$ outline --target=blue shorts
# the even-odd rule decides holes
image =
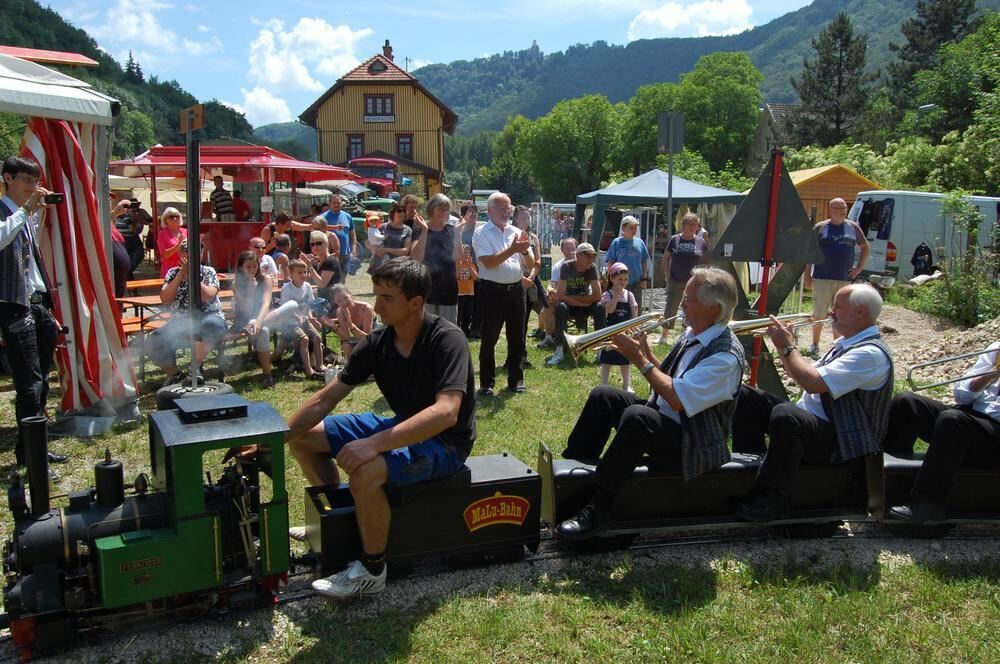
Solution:
[[[413,484],[425,481],[442,479],[450,476],[462,468],[464,463],[455,449],[435,436],[424,441],[381,453],[387,467],[387,485],[399,486]],[[388,418],[369,413],[329,415],[324,420],[324,430],[334,458],[346,444],[390,428],[398,423],[398,418]]]

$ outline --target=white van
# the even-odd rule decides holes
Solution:
[[[962,251],[965,245],[965,235],[953,226],[951,216],[943,213],[942,206],[947,194],[907,191],[880,190],[859,192],[847,217],[859,223],[869,240],[870,253],[865,267],[866,271],[878,274],[891,273],[902,279],[912,278],[914,270],[911,259],[922,242],[932,251],[934,263],[945,267],[949,258]],[[966,198],[978,207],[983,217],[979,232],[979,244],[981,248],[990,248],[997,221],[1000,198],[976,196]]]

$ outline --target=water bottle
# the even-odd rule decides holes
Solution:
[[[337,377],[340,371],[340,367],[334,364],[327,367],[324,373],[324,384],[330,384]]]

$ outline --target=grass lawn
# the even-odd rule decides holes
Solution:
[[[889,554],[869,548],[864,556],[852,555],[850,541],[802,543],[773,542],[692,549],[673,549],[673,554],[623,553],[588,556],[551,563],[528,563],[445,574],[442,592],[428,590],[426,577],[392,583],[386,597],[338,606],[318,599],[291,605],[275,612],[259,611],[247,620],[226,618],[220,624],[231,636],[207,647],[182,627],[164,648],[143,655],[153,661],[220,658],[227,661],[507,662],[512,661],[777,661],[991,661],[1000,650],[1000,555],[994,542],[989,553],[968,563],[956,555],[961,543],[919,544],[945,550],[933,564],[909,553],[907,540],[889,540]],[[545,367],[546,353],[529,344],[528,394],[503,393],[478,407],[478,455],[507,451],[534,466],[539,441],[560,450],[591,387],[600,381],[592,355],[575,366]],[[119,428],[100,438],[56,440],[51,447],[72,457],[70,463],[55,467],[64,477],[54,490],[61,493],[93,485],[93,467],[107,447],[126,467],[126,481],[149,469],[147,429],[144,424]],[[260,372],[248,359],[247,369],[230,374],[228,381],[246,399],[268,401],[287,417],[319,386],[299,376],[285,378],[271,391],[260,388]],[[0,466],[13,470],[14,415],[8,379],[0,421]],[[372,382],[357,388],[340,408],[342,412],[388,409]],[[290,523],[302,523],[304,481],[293,461],[289,460]],[[163,377],[152,369],[140,407],[145,411],[154,408],[152,393]],[[363,299],[371,291],[360,274],[351,281]],[[9,537],[11,522],[0,518],[0,537]],[[478,365],[478,342],[471,343],[473,362]],[[506,352],[501,339],[497,358],[501,364]],[[634,370],[633,381],[644,391],[644,383]]]

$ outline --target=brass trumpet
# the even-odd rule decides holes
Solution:
[[[908,368],[907,381],[914,392],[958,382],[964,380],[982,377],[1000,372],[1000,348],[990,348],[949,356],[926,362],[913,365]],[[959,376],[955,378],[924,385],[917,384],[912,375],[914,371],[923,368],[983,355],[989,353],[995,353],[994,364],[994,369],[976,374]]]
[[[797,333],[798,330],[804,328],[810,328],[814,325],[820,324],[824,325],[834,322],[832,317],[820,320],[813,320],[810,316],[810,320],[804,320],[795,322],[788,326],[790,330]],[[753,336],[765,336],[767,328],[756,329],[752,333]]]
[[[766,318],[750,319],[730,322],[729,327],[733,333],[738,335],[750,333],[754,335],[763,334],[765,329],[773,325],[771,318]],[[789,322],[793,323],[793,327],[801,326],[805,324],[814,325],[811,314],[801,313],[787,314],[774,317],[780,322],[785,323]]]
[[[565,335],[566,346],[573,358],[577,359],[580,355],[590,350],[598,350],[610,347],[610,339],[618,334],[627,333],[635,335],[652,331],[663,325],[675,320],[682,319],[682,314],[667,319],[660,313],[648,313],[620,323],[608,326],[590,333],[578,335]]]

